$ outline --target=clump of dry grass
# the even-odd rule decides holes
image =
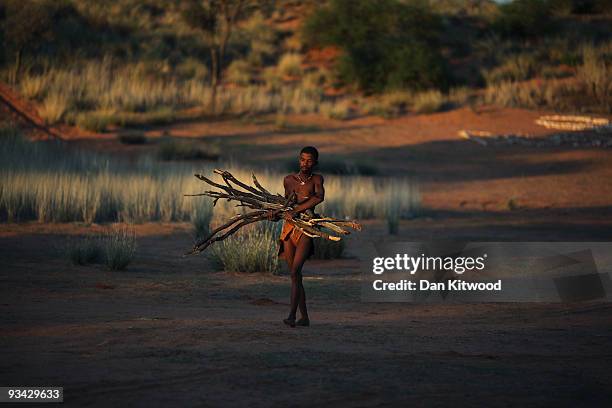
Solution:
[[[537,68],[535,59],[532,55],[526,54],[518,54],[509,57],[500,65],[490,70],[482,72],[488,85],[492,85],[507,81],[522,81],[531,78],[536,74]]]
[[[136,239],[134,229],[127,226],[110,227],[102,233],[91,233],[83,237],[74,237],[69,239],[66,246],[66,253],[69,259],[76,265],[85,265],[95,263],[102,263],[112,270],[124,270],[130,264],[134,257],[136,250]]]
[[[241,272],[250,273],[261,272],[274,274],[278,272],[279,266],[279,260],[277,256],[278,246],[278,237],[280,233],[280,223],[259,223],[251,228],[243,228],[227,239],[216,243],[210,247],[207,253],[210,259],[226,272]]]
[[[343,120],[350,118],[353,113],[352,102],[350,99],[343,99],[339,101],[334,103],[328,102],[323,102],[319,107],[319,112],[325,116],[332,119]]]
[[[301,65],[302,63],[302,56],[297,53],[286,53],[281,56],[277,65],[277,68],[280,74],[287,76],[301,76],[303,72]]]
[[[431,91],[422,92],[415,95],[412,102],[414,111],[418,113],[432,113],[440,111],[445,105],[447,100],[445,96],[441,92],[437,90],[429,90]]]
[[[122,227],[111,228],[102,238],[105,264],[110,270],[122,270],[126,269],[133,259],[136,252],[136,238],[134,230],[126,226]]]
[[[70,100],[65,94],[53,93],[47,96],[39,106],[38,112],[47,124],[54,124],[59,123],[70,107]]]
[[[84,265],[94,263],[99,263],[103,261],[104,257],[103,247],[99,236],[94,234],[89,234],[84,237],[71,237],[68,241],[65,248],[67,256],[75,265]]]
[[[12,128],[0,128],[0,221],[37,220],[41,222],[62,222],[83,221],[88,223],[99,222],[192,221],[202,198],[184,197],[184,194],[201,192],[201,183],[193,177],[194,172],[211,173],[213,164],[159,163],[151,159],[130,163],[89,152],[67,152],[61,144],[34,144],[21,138],[19,132]],[[399,205],[403,215],[418,211],[420,200],[416,183],[409,179],[390,179],[377,177],[326,175],[327,198],[321,205],[321,212],[330,216],[340,217],[385,219],[394,206]],[[262,170],[256,176],[269,191],[282,191],[283,174]],[[252,171],[232,166],[226,166],[238,179],[249,179]],[[223,203],[218,203],[214,211],[224,211]],[[224,209],[234,214],[235,207]]]
[[[601,53],[591,46],[585,46],[582,51],[583,61],[582,65],[578,68],[577,77],[584,87],[587,94],[600,104],[605,106],[609,111],[612,100],[612,67],[601,57]]]

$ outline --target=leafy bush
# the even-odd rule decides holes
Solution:
[[[328,6],[320,8],[306,19],[304,26],[304,36],[311,44],[323,46],[328,45],[339,46],[343,51],[337,66],[339,79],[347,83],[357,84],[363,90],[376,92],[402,88],[446,88],[448,84],[448,72],[445,61],[441,56],[438,38],[442,27],[440,19],[423,3],[402,3],[396,0],[385,0],[374,2],[367,0],[332,0]]]

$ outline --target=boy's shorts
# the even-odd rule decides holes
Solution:
[[[279,258],[284,258],[284,246],[283,241],[290,240],[296,249],[299,242],[303,236],[306,240],[311,238],[305,234],[299,229],[295,227],[291,224],[285,221],[280,235],[279,244],[279,249],[278,254]],[[309,257],[314,254],[314,244],[312,244],[308,256]]]

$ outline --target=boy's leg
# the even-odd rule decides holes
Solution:
[[[288,240],[283,241],[284,255],[286,262],[287,260],[288,268],[292,276],[291,297],[291,310],[293,310],[293,306],[297,301],[297,297],[299,294],[295,285],[293,277],[292,268],[293,263],[296,249],[290,239],[286,239]],[[295,313],[291,314],[290,312],[289,319],[295,319]]]
[[[293,257],[293,263],[291,267],[292,291],[292,297],[290,317],[295,318],[298,306],[303,317],[307,318],[306,298],[302,278],[302,268],[311,251],[312,239],[306,236],[302,236],[299,241]]]

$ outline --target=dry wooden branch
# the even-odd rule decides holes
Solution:
[[[287,211],[292,211],[296,203],[296,195],[294,191],[288,199],[279,194],[272,194],[261,185],[254,174],[252,176],[254,187],[246,184],[237,179],[228,171],[216,169],[213,172],[221,176],[225,185],[217,183],[200,174],[195,174],[196,178],[222,191],[207,191],[197,194],[188,194],[184,196],[206,196],[214,198],[213,207],[221,198],[230,201],[236,201],[238,207],[246,207],[254,211],[233,216],[229,221],[212,231],[209,236],[198,241],[186,255],[200,253],[215,242],[222,241],[233,234],[246,225],[265,220],[278,221],[285,218],[281,215]],[[323,216],[306,211],[299,214],[299,216],[286,221],[310,237],[327,239],[333,241],[340,241],[341,237],[334,234],[346,235],[351,233],[342,227],[348,227],[360,231],[362,226],[355,221],[350,221]],[[328,229],[332,233],[321,230],[322,228]]]

